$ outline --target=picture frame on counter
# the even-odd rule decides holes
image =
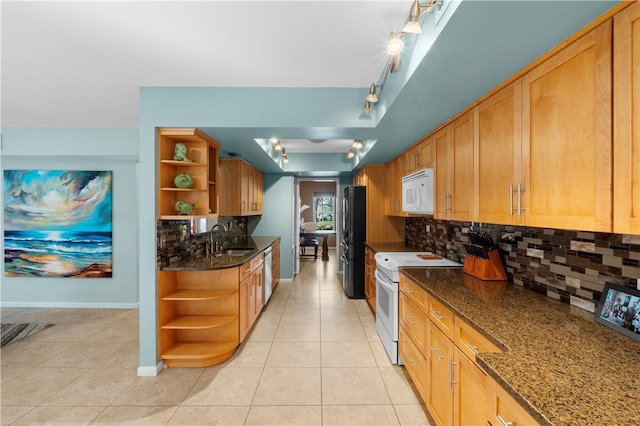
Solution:
[[[604,289],[595,312],[595,320],[599,323],[613,329],[618,332],[638,341],[640,341],[640,291],[627,287],[607,283]]]

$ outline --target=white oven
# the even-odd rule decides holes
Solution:
[[[395,282],[377,267],[375,272],[376,280],[376,330],[390,358],[392,364],[403,364],[398,355],[398,349],[397,345],[399,332],[398,327],[398,281]]]
[[[376,264],[376,330],[383,344],[392,364],[404,364],[398,353],[398,345],[399,325],[398,321],[399,309],[399,267],[461,267],[462,265],[429,252],[379,252],[375,254]]]

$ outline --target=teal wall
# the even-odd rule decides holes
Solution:
[[[60,278],[2,277],[0,298],[2,306],[111,307],[138,307],[138,235],[137,182],[138,141],[138,129],[2,128],[2,169],[91,170],[113,170],[113,277],[100,279]]]
[[[281,240],[280,248],[281,252],[281,279],[290,280],[294,278],[294,260],[292,246],[294,242],[292,232],[294,225],[293,221],[294,207],[293,198],[294,178],[291,176],[287,176],[272,174],[265,174],[264,179],[264,215],[249,219],[249,227],[252,236],[279,236]]]

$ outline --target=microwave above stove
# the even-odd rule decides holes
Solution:
[[[409,213],[420,214],[434,214],[434,170],[431,168],[426,168],[402,178],[402,210]]]

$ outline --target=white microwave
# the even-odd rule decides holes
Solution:
[[[402,178],[402,210],[409,213],[422,214],[434,214],[434,170],[431,168],[426,168]]]

